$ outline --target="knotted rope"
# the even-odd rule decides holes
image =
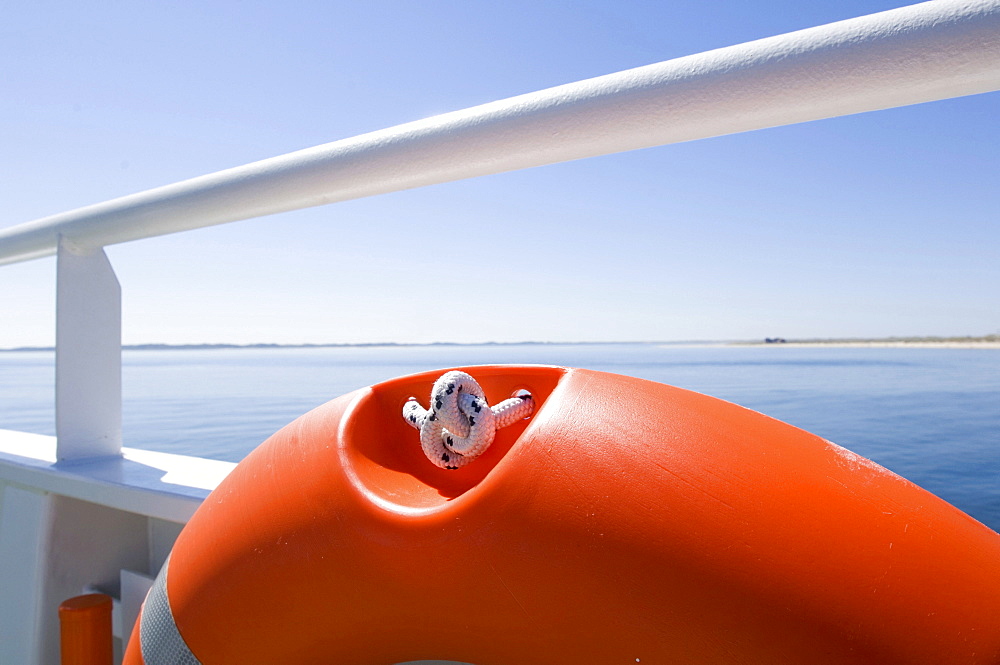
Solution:
[[[431,393],[429,410],[423,408],[413,397],[403,406],[403,417],[413,427],[420,430],[420,440],[423,451],[431,462],[444,469],[457,469],[464,466],[485,452],[493,442],[496,430],[530,416],[534,408],[534,402],[530,394],[520,395],[507,399],[492,407],[488,405],[483,390],[473,377],[462,371],[448,371],[434,383]]]

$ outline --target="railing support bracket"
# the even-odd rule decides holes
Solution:
[[[56,409],[57,457],[60,462],[121,455],[121,295],[119,283],[103,248],[81,252],[74,249],[60,236],[57,257],[56,350]]]

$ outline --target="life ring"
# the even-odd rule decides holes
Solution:
[[[408,397],[426,395],[437,374],[406,376],[345,395],[295,420],[250,454],[204,502],[179,537],[127,648],[125,664],[203,663],[387,664],[436,659],[479,664],[628,663],[998,663],[1000,653],[1000,535],[888,470],[806,432],[741,407],[688,391],[632,378],[578,369],[488,366],[465,369],[482,384],[490,404],[525,389],[536,399],[535,415],[501,431],[481,458],[459,470],[439,469],[424,458],[414,431],[398,416]],[[179,652],[160,656],[143,646],[180,639]]]

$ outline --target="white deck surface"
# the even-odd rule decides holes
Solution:
[[[234,467],[234,463],[128,448],[122,448],[122,456],[56,463],[56,437],[0,429],[0,480],[147,516],[175,522],[186,522],[204,499]]]

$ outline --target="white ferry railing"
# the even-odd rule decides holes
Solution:
[[[72,251],[85,251],[116,243],[426,185],[612,153],[996,90],[1000,87],[1000,2],[996,0],[938,0],[729,47],[544,90],[311,148],[34,221],[0,232],[0,264],[56,253],[60,235]]]
[[[0,431],[0,487],[4,487],[0,528],[0,581],[10,602],[0,605],[0,661],[33,663],[52,660],[53,623],[46,613],[58,590],[40,591],[45,574],[60,570],[61,590],[78,578],[94,582],[93,561],[70,575],[59,551],[48,545],[61,517],[91,506],[91,539],[137,537],[136,549],[148,549],[147,572],[155,573],[177,529],[200,499],[231,467],[225,464],[121,448],[121,319],[119,285],[103,249],[107,245],[404,189],[624,151],[992,91],[1000,89],[1000,0],[937,0],[569,84],[315,147],[37,220],[0,231],[0,265],[57,254],[56,439]],[[104,553],[106,566],[128,568],[123,554]],[[68,508],[52,497],[84,502]],[[201,464],[193,479],[178,478]],[[19,638],[26,630],[34,636],[26,642]]]

